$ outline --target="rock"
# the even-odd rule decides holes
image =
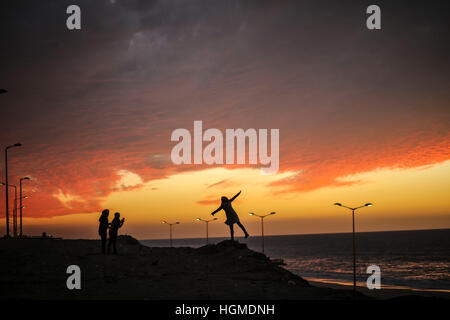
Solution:
[[[117,239],[118,241],[118,243],[126,244],[127,245],[138,245],[140,244],[138,240],[129,235],[119,235]]]
[[[206,245],[195,250],[198,252],[204,254],[223,254],[240,253],[237,255],[242,255],[241,250],[246,250],[250,252],[248,249],[246,244],[240,243],[236,241],[226,240],[224,240],[215,245],[213,244]]]

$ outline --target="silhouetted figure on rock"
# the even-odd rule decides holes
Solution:
[[[99,227],[98,232],[101,238],[101,250],[102,254],[105,254],[106,252],[107,232],[107,230],[109,226],[108,218],[109,214],[109,209],[104,209],[106,210],[103,210],[101,215],[99,219]]]
[[[235,241],[234,240],[234,232],[233,225],[236,223],[243,231],[245,235],[245,238],[248,238],[249,234],[247,232],[245,228],[241,223],[237,214],[233,208],[231,204],[231,203],[234,199],[240,195],[241,191],[235,195],[235,196],[230,199],[224,196],[221,197],[221,203],[220,207],[213,212],[211,213],[214,217],[214,214],[223,209],[225,211],[227,220],[225,222],[229,227],[230,228],[231,240]]]
[[[124,219],[123,217],[121,221],[120,218],[120,213],[116,212],[114,215],[114,218],[110,224],[109,236],[108,249],[108,253],[110,253],[111,249],[111,245],[113,248],[113,253],[117,255],[116,245],[118,233],[118,229],[121,228],[124,223]]]

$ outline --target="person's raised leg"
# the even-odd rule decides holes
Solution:
[[[249,236],[249,235],[244,226],[239,222],[237,222],[238,226],[242,229],[245,235],[245,238],[248,238]]]
[[[230,230],[231,240],[234,241],[234,229],[232,224],[229,225]]]

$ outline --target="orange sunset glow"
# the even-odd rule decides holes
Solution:
[[[8,182],[17,186],[21,177],[30,177],[31,181],[23,182],[24,201],[23,226],[25,234],[36,235],[44,232],[66,238],[96,238],[100,211],[105,208],[120,212],[127,221],[120,232],[141,239],[166,238],[168,230],[161,220],[181,222],[174,229],[175,238],[202,237],[204,227],[195,218],[211,218],[210,213],[219,206],[221,196],[230,197],[243,190],[233,205],[251,235],[259,234],[260,220],[247,214],[277,212],[267,220],[266,233],[270,235],[351,232],[349,211],[332,205],[337,201],[352,207],[371,202],[375,205],[357,212],[357,231],[450,228],[450,93],[448,51],[448,33],[441,20],[421,17],[415,27],[405,28],[403,23],[417,17],[394,6],[384,20],[389,32],[371,33],[361,29],[358,13],[362,7],[337,4],[322,8],[312,2],[296,11],[280,2],[232,5],[226,1],[205,6],[208,14],[198,13],[186,4],[171,9],[168,17],[163,4],[152,6],[149,1],[116,9],[112,1],[86,5],[103,14],[101,21],[87,12],[81,32],[70,32],[55,27],[61,22],[56,19],[42,19],[21,23],[17,15],[45,14],[61,8],[40,6],[27,13],[13,10],[6,22],[15,34],[6,35],[0,86],[8,89],[8,93],[0,95],[0,148],[19,142],[24,146],[8,150]],[[224,132],[229,128],[279,129],[279,171],[275,174],[262,176],[259,165],[175,165],[171,160],[171,133],[179,127],[192,131],[195,120],[203,120],[203,129],[216,128]],[[218,221],[210,224],[210,236],[226,236],[225,214],[218,212]],[[5,189],[0,185],[0,236],[5,234]],[[4,156],[0,162],[0,181],[4,181]],[[12,190],[9,195],[11,209],[15,197]],[[327,19],[327,28],[320,26]]]

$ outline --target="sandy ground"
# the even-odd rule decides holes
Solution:
[[[0,299],[165,299],[171,300],[206,299],[282,299],[346,300],[352,298],[352,291],[348,289],[311,286],[308,282],[271,262],[265,255],[249,250],[244,244],[228,241],[195,249],[191,248],[153,248],[142,246],[132,237],[120,237],[118,244],[119,255],[101,255],[100,250],[100,242],[95,240],[6,239],[0,239]],[[66,286],[67,277],[66,270],[69,265],[78,265],[81,269],[81,290],[68,290]],[[359,293],[358,299],[372,299]]]

